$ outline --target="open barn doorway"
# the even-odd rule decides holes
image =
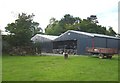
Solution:
[[[77,40],[67,40],[65,41],[54,41],[53,44],[53,53],[60,54],[61,54],[66,50],[68,54],[76,54],[77,52]]]

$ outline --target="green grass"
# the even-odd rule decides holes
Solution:
[[[111,59],[100,59],[95,57],[81,56],[70,56],[69,59],[66,60],[62,57],[64,56],[3,56],[3,76],[2,80],[5,81],[118,81],[118,58],[119,57],[115,56],[110,60]]]

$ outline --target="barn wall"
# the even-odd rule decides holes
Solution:
[[[118,41],[118,45],[119,55],[120,53],[120,38]]]
[[[77,42],[77,54],[86,54],[86,47],[92,47],[92,37],[87,37],[89,38],[80,38]]]
[[[48,41],[50,42],[42,42],[41,45],[41,51],[43,52],[52,53],[53,45],[52,41]]]
[[[98,37],[94,37],[94,47],[101,47],[106,48],[107,41],[106,38]]]
[[[86,47],[92,47],[92,37],[85,35],[71,32],[67,32],[69,33],[66,33],[60,37],[54,40],[56,41],[60,41],[73,40],[77,40],[77,54],[86,54]]]
[[[62,35],[62,36],[54,40],[54,41],[58,41],[71,40],[79,40],[81,38],[90,38],[90,36],[85,35],[72,32],[69,32]]]
[[[68,40],[72,40],[77,39],[78,35],[79,34],[72,33],[68,32],[70,33],[67,33],[56,39],[54,40],[57,41],[61,41]]]
[[[46,38],[40,36],[36,36],[34,39],[34,42],[39,42],[40,43],[41,51],[42,52],[48,52],[52,53],[53,45],[52,41]]]
[[[107,42],[107,47],[110,48],[118,48],[118,40],[116,39],[109,39],[108,37]]]
[[[85,54],[86,41],[85,39],[80,39],[82,40],[78,40],[77,47],[77,54]]]
[[[93,37],[81,34],[72,32],[68,32],[64,34],[63,35],[56,39],[55,39],[54,43],[56,41],[60,41],[73,40],[77,40],[77,54],[86,54],[86,47],[93,47],[94,45],[94,47],[109,48],[120,48],[120,39],[118,43],[118,40],[113,38],[101,37],[97,36]]]
[[[120,51],[120,38],[118,41],[118,48]]]

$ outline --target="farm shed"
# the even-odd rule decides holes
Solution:
[[[30,39],[34,42],[34,43],[39,42],[41,47],[41,52],[48,52],[49,53],[50,52],[51,54],[53,47],[53,43],[52,42],[55,38],[59,37],[57,36],[48,35],[36,34],[35,36]]]
[[[119,48],[119,44],[118,44],[120,40],[120,39],[116,37],[108,36],[100,34],[94,34],[94,43],[95,47],[99,47],[108,48],[117,48],[118,49]]]
[[[98,34],[84,32],[78,31],[68,30],[68,31],[62,34],[53,41],[53,52],[56,53],[61,53],[66,50],[70,53],[79,54],[86,54],[86,47],[97,47],[110,48],[114,48],[118,49],[120,47],[118,43],[120,42],[120,39],[119,39],[116,37],[109,36]]]

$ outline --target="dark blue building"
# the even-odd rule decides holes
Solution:
[[[53,52],[56,53],[60,52],[61,53],[65,50],[69,51],[70,53],[81,54],[86,54],[86,47],[94,47],[109,48],[113,48],[117,49],[120,48],[120,43],[119,45],[120,40],[120,39],[119,39],[116,37],[109,36],[105,35],[90,33],[77,31],[69,30],[68,31],[62,34],[56,38],[53,42]]]
[[[59,36],[45,35],[40,34],[36,34],[33,38],[30,39],[35,42],[40,42],[41,44],[41,50],[42,52],[59,53],[64,53],[62,52],[67,50],[69,53],[74,54],[72,53],[77,54],[86,54],[86,48],[89,47],[94,47],[107,48],[111,48],[120,49],[120,39],[116,37],[110,36],[99,34],[90,33],[78,31],[70,30],[67,31]]]

